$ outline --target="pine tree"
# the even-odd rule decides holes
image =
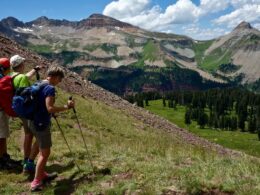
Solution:
[[[189,126],[191,123],[191,112],[190,108],[187,108],[185,114],[185,124]]]
[[[145,105],[148,106],[149,106],[149,102],[147,98],[145,100]]]
[[[198,120],[197,123],[198,121],[198,125],[200,125],[200,128],[204,129],[205,126],[208,122],[208,117],[206,113],[205,113],[203,109],[200,109]]]
[[[243,115],[242,115],[240,116],[239,117],[238,122],[238,126],[241,130],[243,133],[245,130],[245,119]]]
[[[259,142],[260,140],[260,106],[257,106],[256,111],[257,125],[257,131]]]
[[[213,127],[214,125],[214,115],[212,111],[210,111],[210,114],[208,124],[209,127]]]
[[[222,114],[222,116],[220,116],[219,123],[219,128],[223,130],[225,127],[225,118]]]
[[[237,117],[233,116],[231,119],[231,129],[232,131],[237,130]]]
[[[257,126],[256,122],[256,118],[257,117],[253,116],[249,118],[248,127],[248,131],[252,133],[254,133],[256,130]]]
[[[166,101],[164,96],[163,99],[163,106],[166,107]]]

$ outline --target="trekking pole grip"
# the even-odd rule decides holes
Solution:
[[[74,107],[73,106],[73,111],[76,115],[76,111]],[[73,97],[71,96],[70,95],[69,100],[73,100]]]

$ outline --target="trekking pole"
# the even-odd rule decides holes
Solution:
[[[77,116],[77,113],[74,107],[73,106],[73,111],[75,115],[79,129],[80,129],[81,136],[83,140],[85,148],[87,153],[88,159],[90,163],[94,174],[95,174],[95,169],[93,165],[92,160],[91,160],[89,151],[84,137],[83,132],[81,128],[81,126],[79,122],[79,120]],[[72,96],[71,97],[70,95],[69,100],[72,100]]]
[[[53,118],[54,118],[60,131],[63,138],[64,139],[67,146],[69,150],[71,155],[73,156],[73,154],[71,148],[70,148],[66,138],[62,129],[58,121],[56,116],[53,114]],[[79,166],[76,162],[74,158],[73,159],[73,160],[79,171],[81,171],[80,167]]]

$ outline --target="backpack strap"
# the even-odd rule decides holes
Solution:
[[[12,83],[14,95],[16,92],[16,90],[14,86],[14,81],[15,77],[19,75],[21,73],[15,73],[11,76],[12,80]]]

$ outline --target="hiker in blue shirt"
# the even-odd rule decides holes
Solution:
[[[74,107],[74,103],[72,100],[68,100],[67,104],[62,107],[58,107],[54,105],[55,103],[55,86],[61,82],[64,77],[64,72],[62,68],[58,67],[52,67],[48,70],[46,79],[41,82],[46,83],[39,92],[38,109],[34,116],[35,116],[33,120],[29,120],[29,129],[33,134],[36,138],[39,145],[39,156],[36,167],[34,179],[31,184],[31,191],[37,191],[42,189],[42,185],[46,180],[50,180],[58,176],[54,174],[49,174],[45,172],[45,167],[49,156],[51,151],[52,142],[51,137],[51,133],[50,129],[51,125],[51,114],[64,111]]]

